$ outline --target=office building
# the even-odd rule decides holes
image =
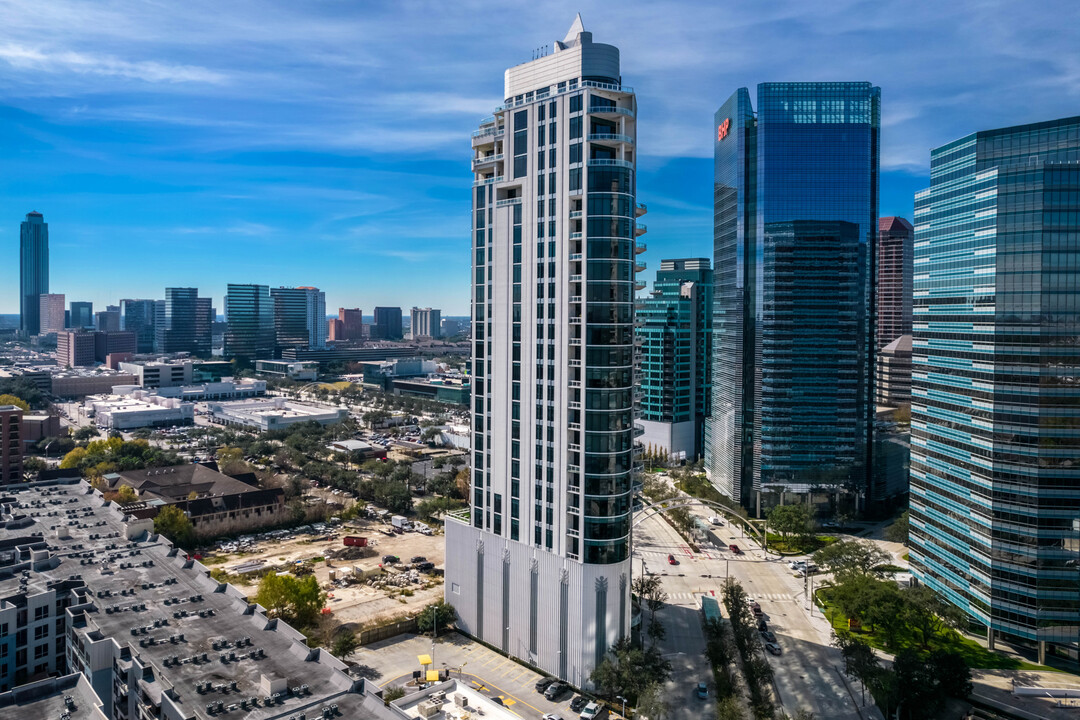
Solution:
[[[14,405],[0,405],[0,483],[18,482],[22,481],[23,452],[22,431],[23,410],[19,407]]]
[[[59,367],[70,367],[91,366],[95,364],[95,355],[96,345],[94,332],[79,330],[61,332],[57,334],[57,348],[55,353],[56,363]]]
[[[273,325],[276,347],[275,356],[285,347],[323,348],[326,344],[327,334],[325,293],[313,287],[282,288],[271,288],[270,293],[273,309]]]
[[[437,309],[413,307],[410,312],[410,329],[412,339],[426,338],[437,339],[441,337],[441,311]]]
[[[913,310],[910,556],[914,575],[988,629],[990,645],[999,634],[1019,643],[1038,643],[1040,663],[1048,647],[1075,646],[1080,621],[1077,523],[1080,507],[1080,297],[1080,116],[978,132],[931,150],[931,186],[915,195],[914,306]]]
[[[298,362],[293,362],[282,360],[257,360],[255,370],[257,374],[288,379],[301,382],[313,382],[317,380],[319,363],[314,361]]]
[[[758,85],[756,114],[746,87],[738,90],[717,110],[713,131],[715,178],[713,358],[711,418],[706,423],[706,466],[711,481],[721,492],[751,509],[780,502],[780,496],[823,490],[822,498],[835,497],[842,487],[856,488],[853,499],[862,506],[871,501],[868,468],[873,405],[870,401],[872,335],[870,317],[873,244],[877,229],[880,108],[880,90],[866,82],[766,83]]]
[[[910,400],[910,338],[912,326],[912,299],[914,232],[910,223],[902,217],[884,217],[879,219],[876,254],[875,316],[875,348],[877,352],[875,385],[876,403],[888,405],[907,404]],[[907,357],[896,357],[905,343],[907,347]],[[902,336],[908,336],[908,340],[897,342]]]
[[[115,309],[108,309],[95,313],[95,321],[94,325],[98,331],[105,332],[117,332],[121,331],[121,311],[117,308]]]
[[[374,325],[372,329],[372,339],[397,340],[403,339],[402,320],[402,310],[398,307],[375,307],[373,313]]]
[[[640,440],[647,452],[676,461],[687,460],[693,462],[704,452],[703,433],[711,395],[710,377],[713,275],[708,258],[662,260],[654,282],[651,296],[638,304],[636,335],[640,342],[641,424],[645,431]],[[638,243],[636,250],[644,251],[644,243]]]
[[[224,338],[224,356],[237,359],[241,362],[253,365],[255,360],[261,358],[272,358],[276,355],[275,338],[274,307],[268,286],[252,284],[228,284],[225,300],[226,326]]]
[[[93,333],[95,340],[95,361],[105,363],[110,355],[118,356],[123,355],[131,356],[136,352],[136,336],[134,332],[126,331],[103,332],[99,331]]]
[[[155,303],[155,352],[165,354],[184,353],[205,357],[211,355],[211,327],[213,320],[211,299],[198,297],[198,288],[165,288],[165,301]]]
[[[84,401],[83,408],[87,415],[94,418],[95,423],[98,427],[109,430],[126,431],[143,427],[167,427],[194,424],[194,405],[176,398],[163,397],[147,391],[134,390],[126,393],[91,396]]]
[[[40,334],[40,296],[49,294],[49,263],[48,224],[44,222],[42,214],[35,211],[27,214],[20,226],[20,328],[23,335],[30,336]]]
[[[85,328],[94,328],[93,302],[71,301],[67,327],[74,329]]]
[[[364,330],[362,310],[358,308],[351,309],[343,308],[339,308],[337,321],[339,324],[337,331],[337,335],[334,339],[341,341],[360,340],[364,338]]]
[[[120,306],[120,330],[136,332],[136,352],[146,354],[154,352],[156,304],[158,301],[147,299],[122,299]]]
[[[252,428],[264,432],[284,429],[294,424],[313,421],[323,425],[335,424],[347,418],[349,413],[346,409],[295,402],[282,397],[275,397],[219,402],[211,402],[208,406],[211,417],[211,422],[227,426]]]
[[[441,337],[446,338],[451,338],[463,332],[460,320],[444,318],[441,321]]]
[[[67,329],[67,317],[64,294],[44,294],[39,296],[39,334],[60,333]]]
[[[189,361],[155,361],[153,362],[122,362],[119,366],[120,370],[134,375],[137,379],[137,383],[140,387],[148,389],[188,385],[193,384],[193,363]]]
[[[635,219],[643,209],[636,204],[636,99],[632,90],[621,85],[619,49],[594,42],[578,18],[553,53],[505,71],[505,103],[473,133],[472,256],[473,267],[472,492],[469,512],[446,519],[446,543],[461,550],[447,555],[445,599],[458,610],[459,624],[469,634],[580,687],[613,644],[630,633],[630,532],[632,477],[639,461],[634,444],[634,335],[635,237],[645,230]]]

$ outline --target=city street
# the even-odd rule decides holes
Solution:
[[[791,716],[801,708],[812,712],[819,718],[859,720],[861,699],[856,684],[849,688],[841,674],[843,663],[838,650],[830,646],[830,627],[816,610],[813,617],[808,613],[802,578],[796,578],[783,559],[765,560],[760,548],[746,537],[730,533],[727,525],[713,529],[724,549],[711,548],[695,555],[672,527],[658,515],[642,521],[635,529],[633,561],[635,574],[644,570],[661,575],[671,606],[660,614],[667,627],[667,638],[661,644],[675,668],[668,696],[673,718],[698,718],[709,715],[693,697],[693,686],[702,679],[712,683],[712,674],[702,653],[704,645],[697,600],[701,593],[714,593],[721,604],[720,591],[726,571],[740,581],[748,594],[760,603],[770,629],[775,633],[783,655],[766,655],[774,670],[776,688],[782,708]],[[733,542],[744,551],[736,556],[726,549]],[[679,565],[669,565],[667,555],[675,556]]]

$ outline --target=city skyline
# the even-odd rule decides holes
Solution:
[[[501,102],[479,69],[528,62],[519,47],[549,43],[545,29],[580,10],[586,23],[605,15],[596,3],[477,12],[471,7],[375,9],[364,7],[287,8],[259,14],[243,3],[214,9],[214,23],[198,22],[208,11],[197,6],[149,11],[131,2],[102,7],[53,2],[48,10],[18,0],[6,3],[11,22],[0,50],[0,79],[7,99],[0,109],[0,155],[9,171],[0,182],[0,244],[12,258],[20,219],[35,209],[50,223],[52,284],[58,292],[104,307],[121,299],[107,294],[123,279],[123,297],[160,297],[165,286],[194,286],[217,302],[229,282],[322,287],[331,306],[433,306],[457,316],[468,314],[467,218],[458,211],[468,192],[469,164],[456,141]],[[928,149],[974,131],[1069,115],[1076,99],[1075,54],[1049,24],[1076,11],[1062,2],[1056,12],[1026,13],[1020,8],[964,4],[941,9],[828,4],[723,9],[704,3],[665,9],[636,4],[603,21],[606,38],[635,52],[626,71],[653,111],[641,119],[641,200],[650,204],[650,261],[707,254],[711,233],[709,130],[712,111],[730,88],[770,80],[867,79],[883,88],[881,215],[911,216],[912,196],[929,182]],[[18,312],[16,265],[0,262],[0,313]],[[189,258],[212,252],[218,263],[170,263],[168,274],[145,270],[180,247]],[[405,285],[394,280],[405,274],[419,281]],[[754,49],[764,44],[775,49],[766,56]],[[510,32],[484,31],[509,24]]]

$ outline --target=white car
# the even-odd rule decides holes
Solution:
[[[722,526],[724,523],[721,517],[713,515],[709,518],[709,522],[713,525]]]

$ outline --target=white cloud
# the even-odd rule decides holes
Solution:
[[[67,51],[53,51],[16,44],[0,44],[0,59],[13,67],[24,71],[33,70],[49,73],[61,73],[66,72],[123,78],[150,82],[223,84],[226,80],[226,75],[200,66],[170,64],[154,61],[126,61],[110,55]]]

